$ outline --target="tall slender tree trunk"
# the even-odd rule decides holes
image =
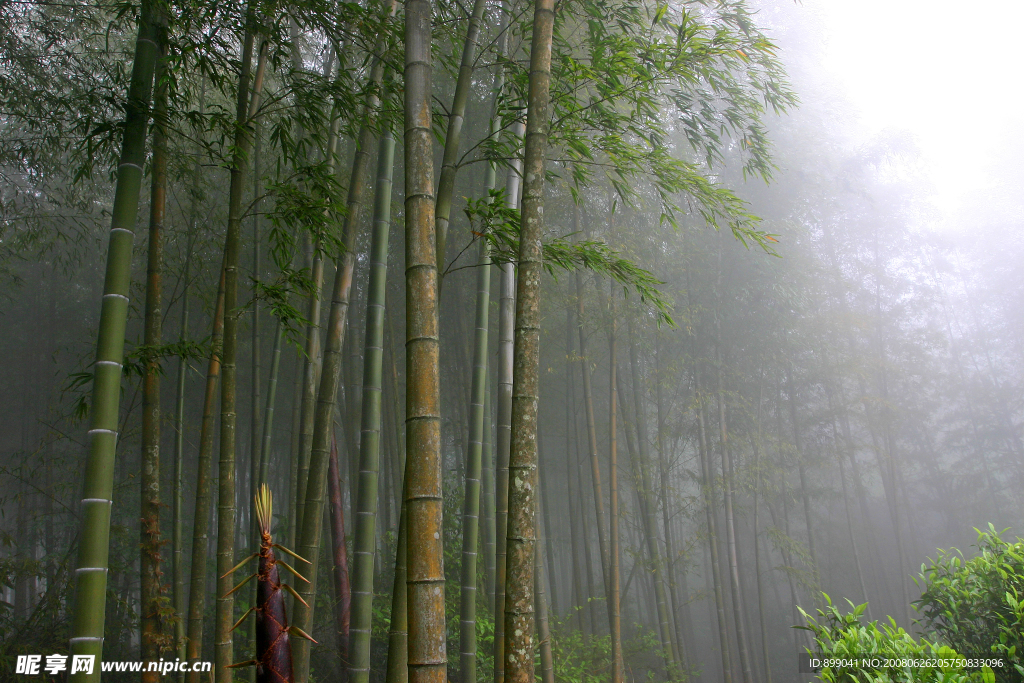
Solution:
[[[492,386],[489,371],[488,384],[484,401],[484,420],[483,463],[482,475],[483,481],[483,494],[484,534],[483,542],[484,564],[484,581],[486,596],[486,603],[489,607],[494,604],[494,598],[496,575],[496,535],[495,512],[495,493],[494,442],[492,436]]]
[[[475,0],[468,22],[466,36],[463,46],[459,71],[449,117],[442,162],[435,203],[435,231],[437,266],[439,274],[439,284],[443,279],[445,265],[446,241],[456,176],[458,168],[457,164],[462,130],[475,63],[478,45],[478,37],[487,0]]]
[[[209,544],[210,517],[212,508],[211,489],[213,466],[213,453],[216,435],[215,430],[217,391],[219,387],[224,318],[224,269],[221,268],[212,326],[211,351],[207,369],[197,468],[195,507],[193,528],[186,656],[189,662],[194,662],[202,656],[204,620],[206,597],[207,561]],[[200,683],[200,674],[196,671],[189,671],[186,677],[187,683]]]
[[[141,658],[145,663],[157,661],[171,634],[164,633],[164,619],[160,617],[163,597],[160,519],[160,458],[161,414],[160,391],[161,359],[155,354],[162,341],[162,308],[163,230],[166,211],[167,181],[167,86],[165,69],[166,49],[165,30],[159,32],[158,59],[155,78],[152,172],[144,330],[145,360],[145,375],[143,379],[142,449],[141,463],[140,598],[140,624]],[[157,672],[144,671],[140,679],[145,683],[156,683],[160,676]]]
[[[469,424],[469,438],[465,468],[465,494],[462,528],[463,538],[461,576],[460,615],[460,670],[463,681],[476,681],[477,640],[476,636],[477,572],[477,558],[484,422],[487,418],[485,412],[488,372],[488,334],[490,295],[490,258],[487,240],[481,239],[477,275],[477,292],[472,381],[472,394]],[[493,187],[493,166],[489,170]]]
[[[699,368],[694,367],[694,373],[696,390],[698,397],[697,413],[698,425],[698,440],[705,513],[712,570],[712,577],[714,588],[714,599],[717,616],[724,683],[732,683],[732,665],[722,583],[722,577],[718,549],[718,538],[714,508],[715,497],[710,459],[711,455],[708,443]]]
[[[349,680],[349,672],[345,665],[349,662],[351,613],[353,594],[349,576],[344,513],[344,503],[338,455],[337,438],[332,433],[331,451],[328,472],[328,482],[330,502],[329,510],[332,542],[332,574],[335,603],[335,624],[338,653],[341,662],[340,677],[343,682]]]
[[[217,591],[215,633],[215,678],[218,683],[230,683],[232,676],[233,640],[232,635],[234,598],[230,595],[233,579],[229,572],[235,566],[236,502],[236,437],[237,433],[236,390],[238,331],[241,309],[238,305],[238,274],[243,208],[242,202],[248,168],[248,155],[252,141],[250,126],[259,104],[268,47],[266,41],[261,41],[257,66],[250,94],[251,61],[256,27],[255,7],[250,5],[247,15],[238,88],[234,150],[231,164],[228,206],[228,222],[224,250],[224,332],[222,366],[220,443],[218,481]]]
[[[534,573],[535,586],[534,590],[537,609],[538,646],[540,651],[541,671],[541,679],[543,683],[555,683],[552,647],[549,623],[549,604],[547,599],[545,563],[551,559],[545,555],[544,547],[544,530],[541,525],[538,517],[536,521],[536,534],[538,541],[534,554],[535,558]],[[544,514],[544,503],[543,496],[538,496],[537,503],[539,516]],[[538,478],[543,481],[543,473],[538,472]]]
[[[619,521],[617,438],[617,343],[616,335],[617,327],[614,293],[614,283],[610,283],[609,312],[609,487],[610,494],[609,517],[609,552],[610,556],[609,575],[609,593],[612,664],[612,683],[620,683],[624,680],[624,667],[621,632]]]
[[[669,608],[665,588],[665,565],[658,546],[656,515],[657,502],[650,481],[650,458],[646,416],[639,367],[638,348],[634,321],[630,319],[629,323],[630,365],[632,380],[638,456],[634,470],[639,490],[640,509],[644,534],[652,564],[658,622],[666,669],[669,679],[675,680],[679,674],[677,667],[679,655],[671,632]]]
[[[755,481],[753,493],[753,524],[756,582],[758,598],[758,611],[764,672],[767,683],[771,683],[772,679],[771,670],[771,661],[768,644],[768,634],[766,622],[763,580],[761,565],[759,514],[761,493],[761,422],[763,385],[764,379],[762,371],[759,381],[758,401],[756,411],[756,433],[752,443],[754,458],[753,464],[755,475]]]
[[[685,588],[686,571],[684,566],[683,575],[683,597],[686,602],[680,603],[676,582],[675,562],[676,558],[672,532],[671,487],[671,475],[668,460],[666,437],[666,415],[667,411],[663,398],[664,370],[661,363],[662,351],[659,343],[657,350],[656,361],[658,368],[658,379],[656,383],[657,437],[659,464],[660,493],[662,508],[662,519],[665,537],[665,568],[670,591],[670,609],[674,618],[678,663],[680,669],[684,672],[690,663],[686,644],[692,641],[692,621],[687,592]],[[655,338],[660,342],[660,335]]]
[[[352,681],[362,683],[369,680],[371,661],[370,655],[373,589],[382,411],[384,325],[393,169],[395,140],[389,131],[381,136],[378,146],[378,165],[370,255],[370,267],[367,297],[363,379],[358,497],[355,522],[352,634],[350,657],[350,677]]]
[[[572,598],[570,604],[570,615],[575,614],[578,629],[585,639],[587,635],[583,619],[584,602],[583,598],[582,563],[580,557],[579,523],[576,510],[578,502],[578,470],[574,473],[573,468],[578,456],[574,460],[572,448],[578,443],[575,389],[573,380],[574,370],[574,351],[572,338],[573,324],[573,314],[571,308],[566,308],[566,335],[565,368],[566,378],[565,397],[565,442],[564,461],[566,466],[567,500],[569,516],[569,528],[572,572],[571,581]]]
[[[188,620],[185,601],[183,520],[184,516],[183,472],[184,468],[184,420],[186,380],[188,364],[184,357],[179,357],[176,381],[173,491],[173,532],[172,543],[173,557],[174,609],[178,619],[175,624],[175,652],[181,660],[188,661],[186,635]],[[198,225],[198,209],[202,183],[201,151],[197,148],[193,171],[185,269],[183,278],[182,309],[180,321],[179,342],[184,342],[188,336],[191,277],[191,263]],[[206,85],[204,81],[200,94],[199,111],[201,117],[205,112]],[[184,681],[185,675],[183,671],[176,677],[180,682]]]
[[[504,635],[505,592],[506,578],[508,492],[512,402],[515,302],[515,266],[509,263],[499,265],[498,366],[496,481],[496,573],[494,612],[495,625],[494,642],[494,683],[503,683],[505,662],[504,651],[505,642]],[[510,166],[506,179],[506,195],[510,208],[518,208],[522,173],[522,162],[516,157]],[[525,132],[525,126],[520,120],[513,125],[513,139],[520,140]]]
[[[124,335],[128,311],[134,231],[146,153],[146,139],[155,68],[158,57],[157,40],[165,20],[155,12],[155,3],[145,0],[142,4],[133,66],[126,105],[125,123],[113,205],[92,392],[88,456],[85,464],[74,603],[72,614],[70,649],[72,655],[94,655],[93,673],[76,672],[68,677],[74,683],[99,682],[104,630],[111,502],[119,413],[121,372],[124,355]]]
[[[406,420],[407,468],[405,500],[407,525],[408,661],[410,683],[442,683],[446,677],[447,657],[446,653],[445,580],[443,562],[443,523],[438,316],[438,278],[435,237],[431,107],[431,38],[432,0],[405,0],[405,102],[406,272]]]
[[[540,297],[543,266],[542,245],[544,214],[545,157],[550,123],[550,78],[554,12],[554,0],[535,0],[533,24],[524,155],[524,177],[519,250],[517,265],[513,392],[509,470],[506,585],[504,636],[505,678],[512,683],[531,683],[534,679],[534,604],[533,595],[537,470],[537,443],[540,347]]]
[[[342,360],[356,259],[358,233],[373,140],[372,121],[379,107],[379,88],[384,76],[384,62],[379,58],[374,60],[369,76],[370,90],[363,108],[365,122],[359,132],[358,142],[352,165],[342,237],[342,249],[335,262],[336,269],[313,427],[308,472],[299,537],[299,553],[306,557],[316,557],[319,552],[332,426],[340,383]],[[296,603],[294,620],[298,627],[308,633],[313,625],[317,579],[316,564],[308,569],[308,583],[303,584],[299,592],[308,604]],[[296,683],[305,683],[309,674],[310,642],[304,639],[293,642],[294,672]],[[394,8],[394,0],[389,0],[384,9],[384,16],[389,16]],[[374,536],[370,534],[370,574],[372,584],[372,547]],[[367,495],[376,496],[376,473],[374,473],[374,486]],[[382,52],[382,40],[378,39],[376,53]]]

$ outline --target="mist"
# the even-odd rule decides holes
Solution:
[[[0,4],[0,535],[0,680],[275,682],[772,681],[1021,681],[1024,497],[1024,279],[1020,275],[1024,112],[1016,84],[1018,4],[753,0],[674,1],[546,0],[188,3],[28,2]]]

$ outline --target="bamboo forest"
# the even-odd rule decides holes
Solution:
[[[829,0],[0,0],[0,681],[175,683],[641,683],[1010,683],[1024,678],[1024,256],[1020,228],[1024,115],[1015,68],[1024,9],[1017,1]]]

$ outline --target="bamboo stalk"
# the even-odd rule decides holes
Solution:
[[[543,269],[542,240],[544,221],[545,158],[551,114],[550,81],[554,10],[554,0],[536,0],[532,35],[524,155],[524,178],[519,249],[517,266],[514,365],[516,369],[513,380],[506,550],[504,632],[505,678],[512,683],[533,682],[534,652],[533,648],[534,616],[533,586],[536,514],[538,401],[539,393],[541,276]]]
[[[189,662],[199,660],[202,653],[206,590],[208,542],[212,504],[211,487],[215,438],[215,420],[217,391],[220,377],[224,316],[224,269],[221,268],[212,327],[211,354],[208,362],[196,479],[196,492],[192,542],[187,641],[186,655]],[[189,671],[186,677],[187,683],[200,683],[199,671]]]
[[[88,455],[85,466],[74,602],[72,613],[70,651],[72,655],[92,655],[96,659],[92,674],[77,672],[69,676],[71,683],[91,683],[100,679],[106,596],[111,504],[120,397],[120,385],[130,288],[132,251],[136,218],[146,153],[146,138],[157,53],[156,37],[158,17],[152,0],[142,2],[132,73],[126,104],[125,123],[113,205],[92,392]]]
[[[370,267],[367,297],[362,402],[358,497],[355,521],[354,561],[349,676],[354,683],[362,683],[369,680],[371,665],[370,649],[371,639],[373,587],[377,515],[383,378],[382,380],[385,307],[394,153],[394,139],[390,131],[381,136],[378,146],[377,181],[375,192],[373,229],[370,251]]]
[[[443,562],[443,523],[438,314],[438,280],[434,213],[431,102],[431,0],[407,0],[405,7],[405,120],[406,255],[405,264],[406,298],[406,431],[407,455],[405,493],[407,529],[408,671],[410,683],[443,683],[446,678],[447,658],[446,651],[445,580]]]
[[[365,123],[361,128],[353,162],[342,236],[342,250],[337,258],[321,376],[318,388],[308,472],[299,538],[299,552],[307,557],[316,556],[319,552],[330,445],[331,426],[335,411],[340,381],[342,358],[356,258],[356,247],[370,154],[369,149],[373,142],[372,119],[379,106],[379,88],[384,76],[384,62],[375,58],[369,78],[371,88],[364,105]],[[312,627],[318,571],[315,564],[310,566],[308,580],[299,591],[306,603],[297,602],[295,606],[295,624],[307,633]],[[296,683],[305,683],[309,675],[309,642],[304,640],[294,646]],[[394,0],[388,0],[384,12],[389,16],[395,7]],[[382,44],[378,41],[378,55],[382,50]],[[375,487],[369,494],[377,495]]]
[[[216,606],[214,667],[216,683],[230,683],[232,679],[233,639],[232,635],[234,602],[228,572],[235,564],[236,501],[236,438],[237,432],[236,389],[238,326],[241,309],[238,305],[238,270],[243,212],[242,201],[248,168],[248,154],[251,144],[250,126],[259,104],[268,50],[267,41],[261,41],[251,94],[249,84],[253,44],[256,31],[255,7],[249,6],[242,49],[242,67],[239,80],[234,147],[231,164],[228,209],[228,226],[225,237],[224,256],[224,331],[221,390],[220,448],[218,470],[218,524],[217,563],[218,577]]]
[[[152,172],[144,330],[145,370],[143,381],[142,446],[140,486],[141,525],[140,530],[140,623],[141,657],[144,662],[156,662],[159,658],[161,649],[172,634],[164,633],[164,620],[160,617],[162,589],[160,514],[160,453],[161,419],[160,386],[161,363],[154,350],[162,343],[162,319],[163,231],[166,212],[167,182],[167,126],[166,31],[161,29],[158,33],[158,59],[155,78]],[[157,683],[160,673],[143,670],[141,680],[145,683]]]

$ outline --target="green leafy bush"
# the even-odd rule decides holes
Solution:
[[[924,585],[924,592],[914,605],[922,616],[921,623],[929,633],[962,653],[973,655],[991,654],[1004,656],[1009,666],[996,671],[996,681],[1021,681],[1024,673],[1017,653],[1024,652],[1024,606],[1020,597],[1024,591],[1024,541],[1018,538],[1016,543],[1004,542],[991,524],[986,532],[978,531],[978,556],[967,560],[958,549],[939,550],[937,559],[922,570],[919,583]]]
[[[807,623],[806,629],[814,634],[817,652],[813,654],[824,660],[838,660],[841,665],[823,667],[817,677],[824,683],[992,683],[995,679],[990,669],[968,674],[959,664],[957,652],[952,648],[923,639],[918,640],[901,628],[890,618],[888,624],[875,621],[865,624],[860,621],[866,604],[855,606],[851,603],[852,612],[843,615],[833,604],[829,596],[825,595],[826,608],[817,610],[817,618],[803,613]],[[918,664],[939,659],[940,666]]]

